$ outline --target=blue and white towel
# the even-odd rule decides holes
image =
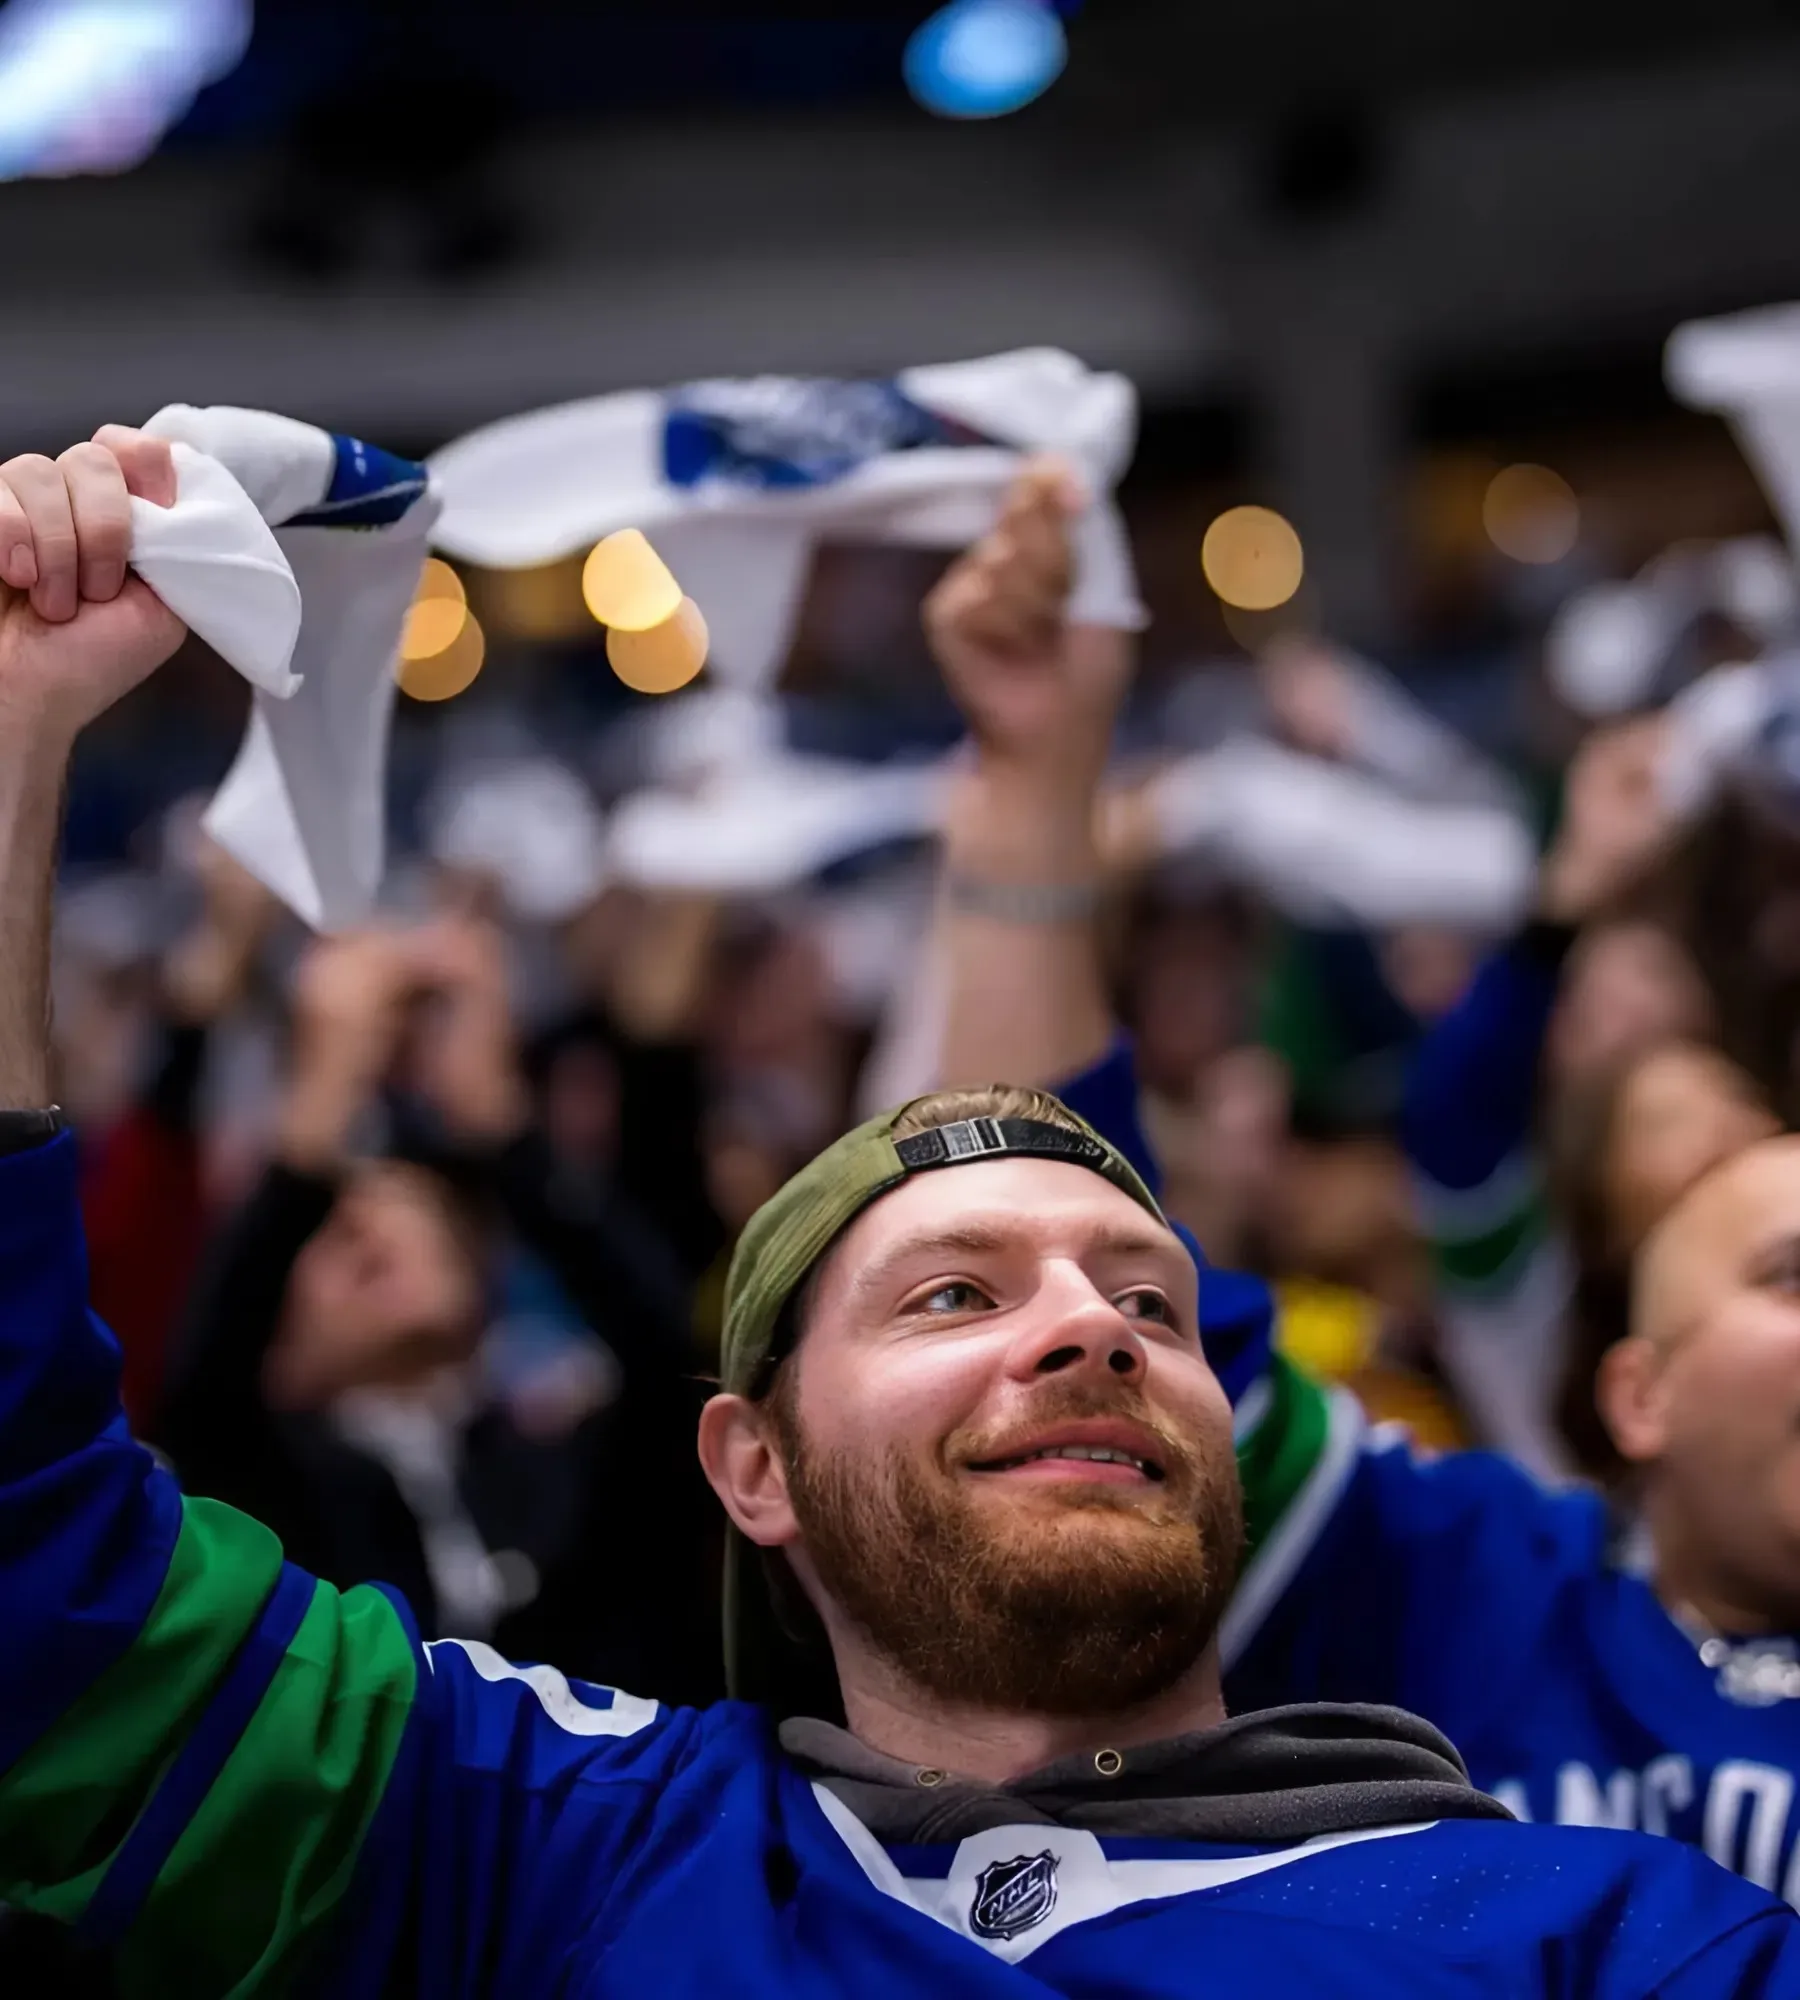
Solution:
[[[1055,452],[1084,477],[1092,501],[1077,526],[1074,617],[1134,630],[1145,622],[1122,525],[1111,497],[1135,442],[1136,395],[1124,377],[1094,372],[1058,350],[1030,349],[968,362],[907,369],[888,382],[768,377],[608,395],[544,409],[484,427],[447,447],[430,461],[433,486],[444,502],[436,542],[450,556],[495,568],[530,567],[564,558],[623,526],[644,530],[709,621],[713,670],[722,681],[758,690],[772,685],[787,651],[815,542],[825,538],[950,549],[965,547],[990,527],[1002,494],[1026,455]]]
[[[383,874],[387,740],[395,687],[392,670],[407,609],[415,593],[437,507],[425,469],[357,441],[267,412],[172,405],[144,428],[174,441],[179,497],[171,509],[134,501],[133,565],[177,614],[253,685],[255,708],[240,754],[206,817],[207,830],[309,925],[331,931],[363,920],[373,905]]]

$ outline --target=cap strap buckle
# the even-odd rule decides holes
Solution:
[[[1082,1133],[1035,1120],[1019,1119],[998,1120],[988,1115],[933,1127],[895,1143],[903,1168],[910,1173],[997,1155],[1018,1154],[1065,1160],[1092,1168],[1102,1167],[1107,1157],[1106,1149]]]

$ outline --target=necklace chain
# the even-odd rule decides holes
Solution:
[[[1800,1648],[1789,1638],[1759,1638],[1736,1641],[1728,1639],[1686,1604],[1675,1608],[1675,1620],[1695,1647],[1701,1664],[1716,1672],[1718,1693],[1741,1706],[1762,1707],[1800,1698]]]

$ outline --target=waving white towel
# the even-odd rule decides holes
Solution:
[[[1094,499],[1076,529],[1075,617],[1134,630],[1145,622],[1122,526],[1110,496],[1129,459],[1135,435],[1135,393],[1122,376],[1094,373],[1066,353],[1043,349],[904,371],[891,381],[841,382],[770,377],[610,395],[547,408],[476,430],[431,460],[432,482],[444,505],[435,540],[450,556],[497,568],[527,567],[565,558],[622,526],[644,529],[709,622],[715,671],[729,682],[760,688],[773,681],[788,647],[814,543],[824,537],[953,549],[983,534],[1024,454],[1054,451],[1084,475]]]
[[[358,442],[267,412],[173,405],[158,413],[145,429],[174,441],[179,497],[169,510],[133,501],[133,565],[164,601],[256,689],[251,722],[237,760],[206,816],[207,831],[310,925],[333,930],[365,918],[379,887],[383,868],[386,746],[394,692],[392,667],[405,615],[416,589],[436,506],[423,468]]]
[[[1182,759],[1151,780],[1151,807],[1165,853],[1206,855],[1298,922],[1376,928],[1420,924],[1498,931],[1517,921],[1529,899],[1536,864],[1531,836],[1521,817],[1506,805],[1479,800],[1449,804],[1411,799],[1370,775],[1255,739],[1234,738],[1212,750]]]
[[[1800,304],[1753,310],[1680,326],[1668,340],[1664,372],[1673,394],[1692,407],[1719,412],[1727,418],[1775,506],[1792,549],[1800,539]]]

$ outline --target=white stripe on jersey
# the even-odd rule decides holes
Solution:
[[[1219,1629],[1221,1665],[1228,1670],[1240,1658],[1321,1534],[1353,1476],[1368,1429],[1366,1416],[1354,1396],[1339,1387],[1326,1391],[1327,1429],[1319,1458],[1242,1575]]]
[[[948,1874],[941,1878],[906,1877],[874,1836],[821,1782],[812,1786],[818,1804],[872,1884],[1006,1962],[1016,1963],[1066,1929],[1138,1902],[1167,1899],[1222,1887],[1263,1873],[1301,1863],[1332,1848],[1426,1831],[1432,1823],[1399,1825],[1321,1836],[1296,1846],[1245,1855],[1208,1859],[1109,1860],[1098,1838],[1087,1831],[1033,1824],[994,1827],[959,1843]],[[1013,1937],[984,1936],[971,1924],[985,1869],[1021,1858],[1052,1856],[1055,1896],[1043,1917]]]
[[[626,1737],[640,1732],[657,1718],[657,1701],[587,1684],[571,1684],[565,1676],[548,1665],[517,1667],[484,1642],[450,1639],[428,1643],[424,1650],[428,1665],[436,1672],[432,1654],[440,1648],[454,1648],[465,1655],[483,1680],[493,1683],[516,1681],[529,1688],[550,1720],[569,1734],[587,1737]],[[609,1706],[595,1706],[582,1695],[610,1696]]]

